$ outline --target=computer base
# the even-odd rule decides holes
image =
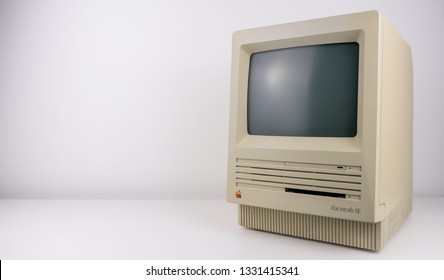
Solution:
[[[396,232],[406,220],[412,210],[412,196],[410,192],[385,219],[377,223],[371,223],[334,218],[278,210],[245,205],[239,205],[238,211],[239,215],[239,225],[255,229],[299,237],[343,245],[377,251],[381,250],[388,241]]]

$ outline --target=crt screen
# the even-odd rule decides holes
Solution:
[[[359,46],[356,42],[324,45],[307,46],[261,52],[252,54],[250,60],[248,87],[248,104],[247,113],[248,133],[252,135],[325,137],[354,137],[357,132],[357,109]]]

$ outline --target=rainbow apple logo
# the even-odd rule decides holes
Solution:
[[[236,193],[236,197],[239,198],[241,198],[241,192],[239,189]]]

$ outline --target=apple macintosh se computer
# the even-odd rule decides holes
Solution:
[[[238,204],[238,220],[240,225],[250,228],[371,250],[380,250],[405,221],[412,210],[412,104],[413,100],[412,61],[410,48],[393,27],[376,11],[365,12],[238,31],[233,34],[232,53],[227,201]]]

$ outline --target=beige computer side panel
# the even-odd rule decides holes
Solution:
[[[380,171],[380,194],[379,198],[380,204],[385,204],[386,215],[393,211],[401,201],[409,196],[411,205],[413,161],[412,148],[413,150],[413,75],[411,53],[410,47],[387,21],[383,19],[382,53],[381,92],[381,98],[380,159],[379,165]]]

